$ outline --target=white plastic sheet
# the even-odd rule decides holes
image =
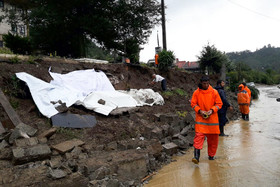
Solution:
[[[24,72],[16,73],[16,76],[27,83],[34,101],[41,113],[45,116],[49,118],[58,113],[58,112],[55,108],[59,100],[68,107],[74,104],[78,104],[107,116],[114,108],[129,107],[158,104],[163,106],[164,101],[161,95],[150,89],[143,89],[137,90],[133,89],[128,92],[126,91],[116,91],[105,74],[102,72],[97,72],[93,69],[88,70],[83,70],[75,71],[65,74],[61,74],[49,72],[53,79],[50,84]],[[104,100],[105,104],[97,103],[100,99]]]

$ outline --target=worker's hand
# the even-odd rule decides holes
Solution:
[[[213,112],[213,110],[212,109],[206,112],[208,113],[206,113],[209,117]]]
[[[229,108],[230,111],[233,111],[233,107],[231,105]]]

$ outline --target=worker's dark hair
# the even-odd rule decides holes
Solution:
[[[217,83],[217,85],[219,85],[224,81],[222,80],[218,80]]]
[[[244,85],[245,88],[246,84],[244,81],[243,83],[240,83]]]
[[[209,81],[209,77],[207,76],[202,76],[200,80],[200,82],[202,82]]]

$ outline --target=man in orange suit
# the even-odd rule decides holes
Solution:
[[[217,90],[213,89],[209,83],[209,79],[207,76],[203,76],[200,80],[198,89],[194,91],[191,102],[191,106],[196,113],[195,124],[195,130],[194,145],[193,143],[194,149],[194,156],[192,160],[195,164],[199,164],[200,151],[203,147],[203,143],[206,136],[207,137],[208,151],[208,156],[209,160],[213,160],[217,150],[219,137],[220,132],[219,127],[218,110],[222,107],[223,104],[221,99]]]

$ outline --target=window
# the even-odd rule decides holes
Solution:
[[[0,8],[4,8],[4,0],[0,0]]]
[[[21,35],[25,35],[25,26],[24,25],[20,25],[19,28],[19,32]]]
[[[11,26],[11,30],[13,33],[17,33],[17,25],[16,24],[12,24]]]
[[[0,41],[0,48],[4,47],[3,46],[3,41]]]

